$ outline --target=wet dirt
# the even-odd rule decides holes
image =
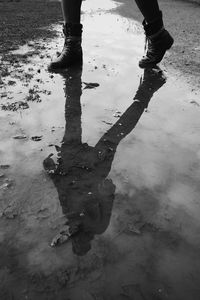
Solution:
[[[59,299],[63,300],[118,299],[144,299],[197,300],[200,296],[199,284],[200,276],[199,249],[200,245],[199,196],[200,155],[199,148],[200,144],[199,93],[191,92],[191,88],[176,77],[158,68],[151,70],[140,70],[137,65],[143,49],[143,38],[140,25],[136,21],[111,13],[117,4],[108,0],[100,1],[88,0],[83,2],[83,19],[86,35],[83,36],[84,63],[82,68],[69,69],[59,75],[47,72],[47,65],[54,54],[62,48],[61,25],[54,27],[58,34],[57,38],[44,42],[38,39],[8,54],[17,62],[4,68],[5,72],[1,78],[0,149],[0,299]],[[62,233],[61,246],[51,247],[52,241]]]

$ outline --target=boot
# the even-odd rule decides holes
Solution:
[[[64,46],[61,53],[56,59],[52,61],[48,67],[49,71],[55,71],[60,69],[64,69],[75,65],[81,65],[82,63],[82,49],[81,45],[82,29],[82,24],[76,24],[68,23],[63,26],[63,32],[65,37],[65,41]]]
[[[149,68],[153,67],[160,62],[163,58],[167,50],[170,49],[173,44],[174,41],[172,37],[169,33],[164,27],[162,19],[162,12],[160,12],[160,14],[156,20],[154,22],[147,24],[145,20],[143,21],[143,25],[146,37],[146,43],[145,47],[146,51],[146,55],[139,61],[139,67],[144,68]],[[146,46],[147,44],[147,48],[146,50]]]

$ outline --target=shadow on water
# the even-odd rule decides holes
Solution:
[[[73,252],[78,255],[85,255],[91,248],[91,242],[96,234],[102,234],[107,228],[109,224],[115,195],[115,185],[112,180],[107,178],[109,174],[116,151],[117,147],[123,138],[124,138],[133,130],[154,94],[167,81],[161,69],[157,68],[153,69],[145,69],[144,73],[141,77],[138,89],[133,99],[133,103],[129,107],[112,127],[101,137],[94,147],[82,142],[81,115],[81,104],[82,84],[81,80],[82,68],[71,68],[61,75],[65,78],[65,95],[66,99],[65,108],[65,117],[66,123],[64,136],[62,142],[61,147],[56,147],[57,153],[57,162],[54,161],[51,153],[44,161],[44,167],[53,181],[58,193],[63,213],[66,217],[66,224],[59,234],[52,240],[52,247],[71,239]]]

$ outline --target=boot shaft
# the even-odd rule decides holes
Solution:
[[[156,19],[149,23],[145,22],[147,21],[145,19],[142,24],[143,24],[143,26],[145,33],[146,37],[154,38],[155,37],[164,29],[164,26],[162,17],[162,13],[160,10],[159,14]]]
[[[81,39],[82,35],[82,28],[83,28],[82,24],[67,23],[63,25],[63,32],[65,36],[65,38],[75,37],[73,38],[77,39],[75,38],[80,39]]]

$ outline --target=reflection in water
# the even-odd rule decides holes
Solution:
[[[111,179],[106,179],[111,169],[113,159],[118,145],[123,138],[130,133],[137,123],[153,95],[166,81],[162,71],[158,68],[144,70],[144,73],[140,80],[140,84],[135,96],[131,105],[111,128],[105,133],[94,147],[90,146],[86,143],[82,143],[81,138],[81,106],[80,99],[82,92],[81,79],[82,69],[68,69],[64,75],[65,81],[65,94],[66,98],[65,113],[66,124],[64,137],[61,146],[56,148],[58,159],[56,164],[52,158],[51,155],[44,160],[44,167],[53,181],[58,193],[63,212],[67,220],[65,226],[52,242],[53,246],[65,242],[71,237],[73,252],[78,255],[85,255],[90,249],[92,240],[96,234],[102,234],[108,227],[110,220],[114,197],[115,187]]]

